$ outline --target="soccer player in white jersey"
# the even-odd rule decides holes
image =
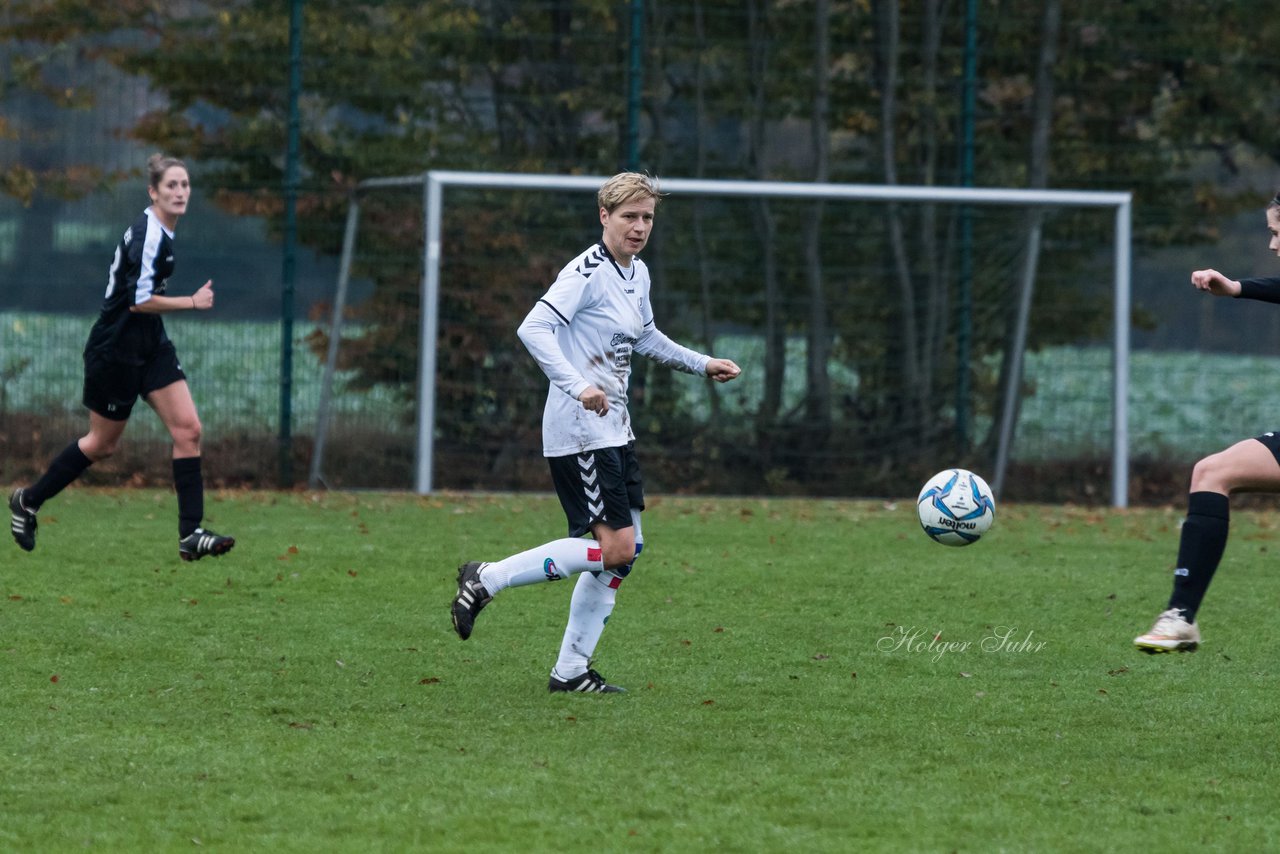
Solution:
[[[168,279],[174,271],[174,228],[190,202],[190,178],[182,161],[156,154],[148,162],[150,204],[125,233],[116,249],[100,314],[90,333],[84,352],[85,371],[83,401],[89,412],[89,431],[62,450],[36,484],[15,490],[10,496],[11,532],[23,551],[35,549],[38,509],[77,479],[90,465],[114,454],[136,401],[140,396],[155,410],[172,437],[172,466],[178,506],[179,554],[184,561],[225,554],[236,541],[201,527],[203,500],[199,418],[184,374],[161,317],[175,311],[210,311],[215,300],[211,280],[189,295],[167,296]]]
[[[660,194],[653,177],[627,171],[608,179],[597,192],[602,239],[566,265],[517,330],[519,336],[550,381],[543,419],[543,444],[556,490],[568,521],[569,535],[494,562],[466,562],[458,569],[458,590],[450,606],[454,628],[463,641],[471,636],[477,614],[502,590],[579,575],[571,599],[568,623],[549,683],[550,692],[614,693],[624,690],[608,683],[589,665],[615,601],[616,591],[642,550],[641,515],[645,502],[626,396],[634,352],[676,369],[726,383],[741,374],[735,362],[701,354],[673,342],[655,326],[647,266],[637,257],[649,239]]]

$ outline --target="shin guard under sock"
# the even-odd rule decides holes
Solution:
[[[79,449],[78,440],[73,442],[55,457],[42,477],[32,486],[24,491],[24,504],[30,512],[36,512],[44,502],[54,497],[79,477],[93,462]]]
[[[203,517],[203,485],[201,465],[201,457],[174,458],[172,462],[174,484],[177,495],[180,539],[188,536],[198,528]]]
[[[1229,530],[1229,502],[1227,496],[1213,492],[1194,492],[1189,495],[1188,513],[1182,527],[1173,588],[1168,607],[1182,609],[1187,622],[1194,622],[1196,614],[1224,552]]]

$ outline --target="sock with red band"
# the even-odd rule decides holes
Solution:
[[[583,572],[603,570],[601,551],[595,541],[581,538],[565,538],[556,540],[487,565],[480,571],[480,581],[491,596],[508,587],[517,587],[541,582],[558,580]]]

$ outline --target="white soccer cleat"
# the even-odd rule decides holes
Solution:
[[[1186,620],[1181,609],[1170,608],[1159,615],[1152,628],[1146,633],[1134,639],[1134,646],[1149,653],[1155,653],[1181,651],[1194,651],[1202,639],[1197,625]]]

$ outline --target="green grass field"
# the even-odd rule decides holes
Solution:
[[[187,565],[177,560],[173,497],[165,492],[69,490],[43,509],[38,550],[0,549],[0,664],[6,677],[0,700],[0,850],[311,851],[1260,851],[1280,848],[1275,741],[1277,522],[1271,514],[1238,511],[1226,559],[1201,616],[1206,645],[1195,655],[1144,657],[1129,646],[1165,603],[1181,511],[1007,506],[981,544],[952,550],[924,538],[909,503],[734,499],[650,499],[644,557],[622,590],[596,666],[630,692],[621,696],[551,696],[545,691],[567,610],[569,583],[504,591],[484,613],[470,642],[454,637],[446,614],[456,565],[465,558],[497,558],[562,534],[559,504],[545,496],[224,493],[209,496],[207,523],[240,539],[231,555]]]

